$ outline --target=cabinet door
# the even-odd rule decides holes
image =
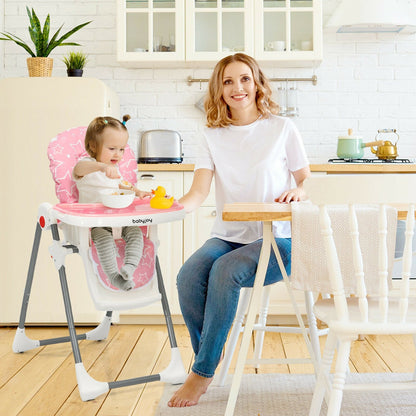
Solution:
[[[186,0],[186,60],[207,61],[216,61],[233,52],[240,51],[252,55],[254,51],[253,32],[253,19],[252,14],[253,0]]]
[[[180,314],[179,304],[177,299],[176,278],[178,271],[182,264],[182,240],[183,242],[182,233],[183,225],[182,221],[175,221],[158,225],[158,236],[160,243],[158,250],[158,255],[165,286],[169,302],[170,309],[172,314]],[[173,195],[176,199],[183,195],[183,172],[152,172],[139,172],[137,187],[142,190],[150,191],[160,185],[165,187],[168,195]],[[123,311],[120,315],[159,315],[163,314],[162,308],[160,303],[156,303],[147,307],[127,311]]]
[[[260,0],[255,8],[255,27],[259,29],[255,31],[255,55],[257,59],[264,60],[272,60],[287,61],[292,64],[295,61],[317,61],[322,60],[322,0]]]
[[[184,60],[185,56],[184,51],[184,4],[183,0],[117,0],[118,13],[117,18],[118,26],[118,60],[123,61],[161,61]]]
[[[206,240],[210,238],[211,230],[217,214],[215,204],[215,189],[214,182],[212,182],[210,193],[206,199],[197,210],[187,215],[184,221],[184,246],[183,261],[186,261],[190,256],[190,255],[203,245]],[[190,189],[193,178],[193,173],[189,172],[184,172],[184,189],[185,193]]]

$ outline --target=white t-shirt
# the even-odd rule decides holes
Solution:
[[[272,202],[285,191],[293,187],[291,183],[291,172],[307,167],[309,164],[299,131],[290,119],[272,115],[268,118],[262,118],[249,125],[241,126],[231,125],[225,128],[205,128],[203,137],[195,169],[206,168],[214,171],[216,194],[216,202],[217,214],[211,235],[228,241],[243,243],[250,243],[262,237],[262,227],[261,222],[225,222],[221,219],[224,203],[247,202]],[[272,226],[275,237],[289,238],[291,235],[289,222],[275,221]]]
[[[76,183],[79,193],[79,203],[101,203],[101,195],[100,193],[104,190],[112,190],[110,189],[118,190],[122,178],[112,179],[107,177],[104,172],[99,171],[88,174],[78,179],[73,173],[73,177]],[[81,161],[87,160],[92,161],[97,161],[93,158],[87,157],[80,160]]]

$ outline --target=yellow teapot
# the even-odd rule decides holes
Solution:
[[[383,144],[378,146],[377,148],[371,147],[371,152],[376,155],[378,159],[386,160],[390,160],[394,159],[398,156],[397,147],[397,143],[399,139],[399,135],[397,133],[395,129],[383,129],[379,130],[376,136],[376,141],[379,134],[390,133],[395,134],[397,137],[396,143],[392,145],[392,142],[388,140],[382,142]]]

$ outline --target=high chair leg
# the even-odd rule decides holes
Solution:
[[[180,384],[184,382],[187,377],[187,374],[185,370],[177,343],[168,302],[165,289],[158,256],[156,256],[155,263],[159,291],[161,294],[161,301],[167,327],[171,348],[171,360],[167,368],[160,372],[160,380],[164,382],[168,382],[172,384]]]
[[[15,353],[23,352],[38,347],[41,343],[37,340],[30,340],[25,334],[25,329],[24,329],[30,295],[33,281],[34,271],[38,253],[42,230],[41,225],[37,221],[30,260],[26,281],[22,303],[18,327],[15,336],[12,348]]]

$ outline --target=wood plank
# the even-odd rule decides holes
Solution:
[[[416,164],[412,163],[373,163],[327,163],[323,164],[311,164],[310,166],[311,172],[323,172],[335,174],[344,173],[342,174],[351,173],[360,173],[364,174],[369,173],[416,173]]]
[[[164,383],[160,382],[147,383],[134,411],[131,416],[142,416],[144,415],[148,416],[154,415],[159,404],[160,399],[162,396],[164,388]],[[192,350],[190,347],[189,333],[183,325],[181,327],[175,326],[175,330],[177,339],[178,346],[180,347],[182,359],[183,359],[185,363],[190,362],[192,355]],[[170,358],[170,346],[168,341],[164,346],[154,370],[155,374],[164,369],[169,364]]]
[[[286,221],[291,220],[291,208],[290,204],[272,203],[253,203],[248,202],[242,203],[225,204],[223,210],[222,219],[225,221]]]
[[[36,355],[36,359],[34,359],[29,362],[0,389],[0,402],[3,409],[7,409],[7,415],[15,415],[37,394],[40,389],[62,364],[72,352],[70,344],[62,344],[54,346],[52,354],[48,348],[44,348]]]
[[[120,380],[144,376],[152,374],[155,367],[161,351],[167,341],[167,330],[162,326],[146,326],[128,358],[124,367],[117,380]],[[144,390],[145,384],[131,386],[115,389],[110,392],[97,414],[101,416],[121,416],[130,415],[134,410]]]
[[[283,346],[282,342],[281,333],[266,332],[264,339],[263,345],[263,349],[262,353],[261,358],[285,358],[286,356]],[[265,365],[261,364],[257,371],[258,374],[273,373],[280,373],[289,374],[289,366],[286,364],[270,364]]]
[[[5,337],[5,342],[2,348],[4,351],[0,361],[0,387],[6,383],[28,363],[32,361],[45,347],[43,346],[21,353],[14,353],[12,350],[12,345],[16,331],[14,328],[13,330],[7,331],[7,335]],[[68,330],[65,328],[48,328],[43,327],[39,328],[30,328],[25,331],[28,338],[35,340],[64,336],[68,335]]]
[[[19,416],[46,415],[54,415],[60,409],[62,405],[73,392],[78,393],[77,383],[75,373],[75,366],[72,353],[62,364],[39,390],[35,396],[29,401],[19,414]],[[79,342],[82,360],[87,369],[94,363],[111,341],[118,331],[117,327],[112,326],[107,339],[99,342],[86,340]],[[77,329],[78,333],[86,332]],[[48,347],[52,350],[53,346]]]
[[[311,358],[302,334],[285,333],[281,333],[282,342],[285,352],[286,358]],[[288,364],[290,373],[299,374],[314,374],[314,368],[312,364],[308,364]]]
[[[152,171],[180,171],[184,172],[188,171],[193,172],[194,170],[194,164],[178,163],[165,163],[151,164],[147,164],[143,163],[145,164],[138,164],[138,170],[140,175],[141,172]]]
[[[397,342],[395,337],[388,335],[369,335],[365,338],[373,348],[380,356],[392,372],[413,372],[416,359],[416,354],[413,342],[409,345]]]
[[[358,372],[372,373],[390,372],[390,369],[379,355],[372,347],[366,336],[363,341],[358,340],[353,342],[351,348],[350,360],[357,369]]]
[[[136,344],[141,332],[137,326],[126,325],[118,326],[118,331],[98,358],[90,367],[86,367],[90,376],[99,381],[112,381],[116,379],[120,373],[131,351],[131,346]],[[56,414],[60,416],[65,415],[72,416],[76,414],[78,416],[90,416],[96,414],[109,393],[102,395],[91,401],[83,402],[80,397],[78,389],[75,389],[68,398]]]

